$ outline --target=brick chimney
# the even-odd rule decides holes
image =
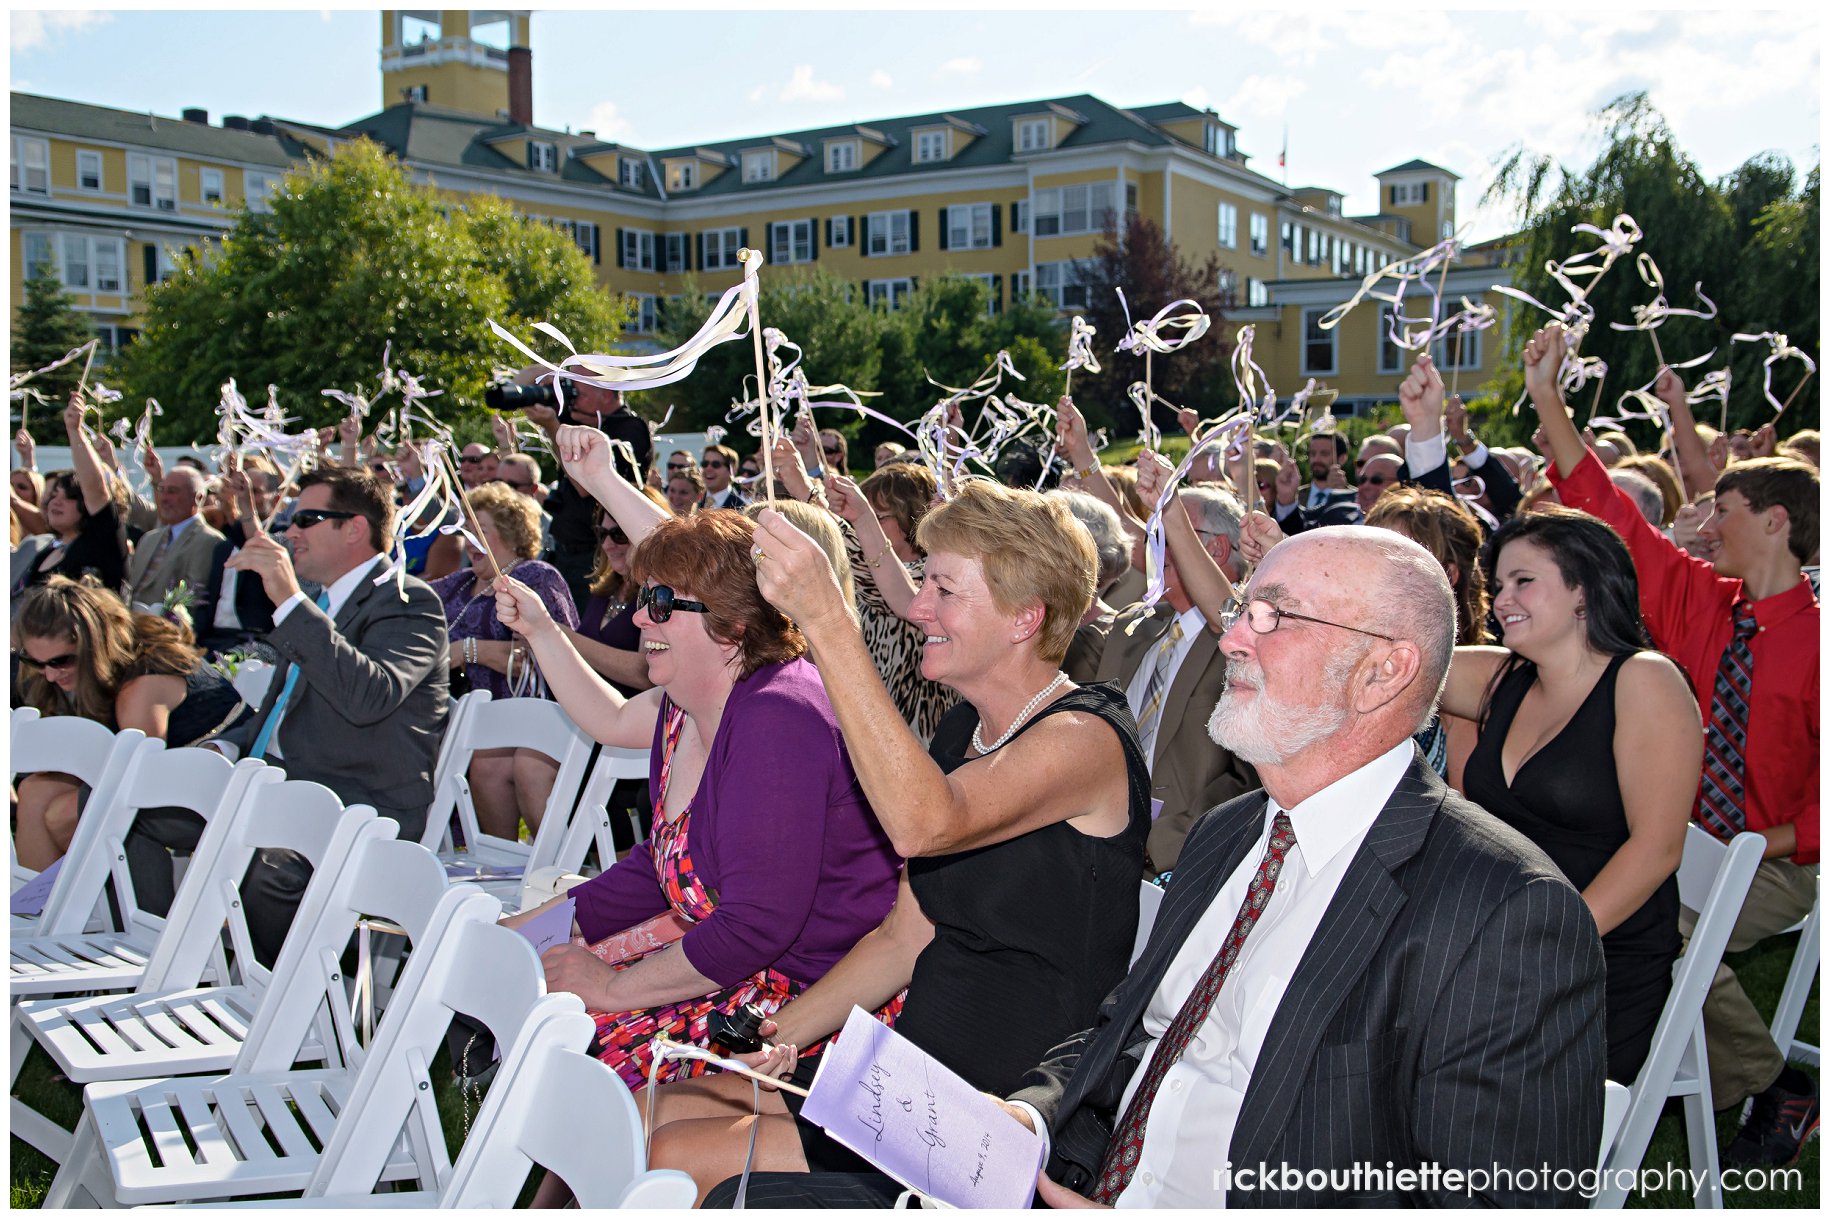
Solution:
[[[507,54],[509,108],[509,121],[526,126],[533,126],[531,50],[525,47],[509,47]]]

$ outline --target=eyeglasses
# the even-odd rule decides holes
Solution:
[[[728,469],[729,465],[728,461],[722,460],[707,460],[703,463],[703,467],[707,469]]]
[[[487,455],[460,455],[459,460],[460,464],[477,464],[481,463],[485,460]]]
[[[842,455],[844,450],[835,446],[822,445],[822,450],[826,455],[836,457]]]
[[[1394,480],[1386,476],[1369,476],[1359,479],[1358,486],[1382,486]]]
[[[1267,601],[1253,600],[1242,603],[1237,597],[1220,614],[1222,629],[1229,631],[1243,615],[1254,634],[1265,635],[1276,631],[1284,619],[1288,619],[1336,627],[1394,642],[1394,637],[1382,633],[1284,610]]]
[[[647,609],[650,620],[658,624],[667,622],[675,610],[702,614],[709,613],[709,609],[705,603],[678,597],[670,586],[658,584],[641,587],[636,598],[637,610]]]
[[[671,471],[692,469],[693,463],[689,461],[678,462],[670,461],[667,464],[667,469]]]
[[[14,658],[21,667],[40,670],[67,669],[76,665],[80,659],[76,653],[65,654],[42,660],[36,659],[22,652],[14,652]]]
[[[614,545],[627,545],[629,540],[623,529],[616,525],[606,526],[601,523],[596,528],[597,536],[601,539],[608,538]]]
[[[291,519],[292,526],[304,531],[326,521],[335,520],[339,521],[353,519],[360,514],[352,512],[324,509],[303,509],[295,512]]]

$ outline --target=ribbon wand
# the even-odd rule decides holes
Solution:
[[[1775,422],[1781,417],[1811,378],[1816,368],[1810,368],[1804,377],[1784,401],[1775,416]]]
[[[769,384],[764,353],[758,306],[759,289],[754,273],[746,275],[745,300],[748,311],[758,383],[763,472],[766,503],[772,510],[775,506],[775,491],[773,470],[775,431],[770,403]],[[762,252],[746,248],[738,252],[739,262],[746,265],[754,262],[758,270],[763,262]]]
[[[492,583],[500,579],[503,574],[493,555],[489,550],[481,529],[480,522],[468,495],[468,490],[463,483],[451,458],[449,446],[439,445],[439,457],[451,487],[457,491],[460,504],[468,528],[477,541],[480,556],[487,560],[490,571],[489,579]]]

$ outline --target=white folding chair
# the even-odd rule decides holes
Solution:
[[[1682,1102],[1692,1171],[1703,1176],[1695,1199],[1699,1207],[1721,1208],[1722,1198],[1702,1007],[1762,855],[1766,841],[1758,834],[1742,833],[1725,845],[1694,823],[1688,827],[1684,852],[1677,876],[1681,904],[1696,914],[1696,922],[1684,953],[1676,963],[1672,987],[1656,1026],[1647,1059],[1630,1089],[1630,1099],[1607,1162],[1608,1178],[1592,1205],[1597,1208],[1624,1207],[1628,1191],[1623,1179],[1640,1166],[1667,1098],[1680,1097]]]
[[[1138,926],[1129,963],[1135,963],[1142,953],[1149,937],[1165,894],[1164,888],[1146,879],[1140,884]]]
[[[1630,1089],[1625,1085],[1610,1080],[1604,1082],[1604,1106],[1602,1132],[1599,1147],[1598,1168],[1605,1169],[1616,1138],[1623,1122],[1631,1099]]]
[[[551,808],[534,839],[521,884],[517,909],[526,909],[560,888],[559,878],[580,872],[593,845],[603,867],[616,857],[609,805],[615,785],[621,780],[647,780],[650,767],[649,751],[600,746],[575,806],[564,816],[556,816]],[[645,828],[636,825],[636,842],[646,838]]]
[[[1820,898],[1813,903],[1810,914],[1792,929],[1801,933],[1770,1029],[1774,1042],[1788,1060],[1816,1066],[1820,1060],[1819,1046],[1797,1038],[1798,1027],[1813,984],[1820,969]]]
[[[133,729],[113,733],[97,722],[74,716],[41,717],[36,709],[20,708],[13,710],[10,725],[10,780],[15,783],[24,775],[36,773],[67,773],[91,787],[87,808],[99,810],[109,807],[145,734]],[[102,900],[112,856],[97,846],[104,818],[98,815],[80,818],[43,910],[37,915],[11,916],[13,935],[49,932],[74,933],[88,929]],[[15,854],[13,860],[13,889],[36,873],[19,865]]]
[[[491,699],[487,692],[474,692],[460,701],[472,703],[454,727],[448,729],[441,750],[446,762],[428,814],[424,843],[432,847],[448,833],[450,818],[456,814],[467,846],[461,861],[487,867],[524,869],[531,855],[531,847],[511,838],[484,834],[479,828],[467,774],[472,759],[479,750],[511,748],[537,750],[560,764],[542,819],[564,821],[576,803],[590,757],[592,742],[553,700],[529,698]],[[450,852],[440,852],[450,861],[454,858]]]
[[[261,1063],[245,1048],[237,1070],[227,1075],[88,1086],[75,1145],[46,1196],[45,1207],[70,1205],[79,1191],[101,1204],[203,1201],[298,1191],[307,1188],[325,1157],[334,1158],[344,1181],[406,1181],[431,1189],[451,1170],[428,1067],[455,1012],[476,1018],[509,1045],[543,989],[541,965],[527,939],[496,923],[501,903],[474,889],[446,886],[439,867],[441,896],[402,977],[396,997],[356,1069],[285,1070],[291,1059]],[[377,866],[380,847],[401,846],[424,852],[417,844],[376,843],[364,860],[365,870]],[[334,954],[318,968],[335,968]]]
[[[83,816],[98,820],[96,849],[107,852],[107,869],[121,913],[123,930],[66,934],[55,929],[76,918],[73,910],[47,911],[36,933],[12,936],[8,958],[12,998],[131,989],[140,983],[166,920],[138,908],[126,860],[125,837],[141,808],[176,806],[197,813],[207,824],[236,808],[247,785],[266,765],[250,759],[234,765],[212,750],[192,748],[167,750],[160,740],[141,740],[112,801],[99,808],[92,799]],[[82,896],[72,896],[77,908],[88,903]]]
[[[313,864],[312,887],[330,887],[374,814],[364,806],[347,813],[333,792],[315,783],[284,780],[284,772],[268,766],[247,785],[239,808],[213,822],[204,832],[139,988],[132,994],[30,1001],[13,1009],[14,1078],[34,1039],[46,1049],[64,1077],[78,1084],[225,1071],[233,1064],[272,979],[252,953],[239,887],[259,848],[296,850]],[[72,1134],[13,1098],[13,1131],[58,1162],[66,1156]],[[225,929],[235,946],[238,983],[201,986]],[[328,1020],[300,1055],[311,1062],[325,1060],[324,1038],[336,1036]]]

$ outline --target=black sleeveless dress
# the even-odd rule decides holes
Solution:
[[[1587,888],[1629,836],[1613,749],[1616,722],[1615,693],[1618,671],[1628,656],[1616,656],[1565,727],[1520,767],[1510,787],[1505,782],[1501,751],[1520,705],[1536,679],[1535,665],[1523,661],[1503,676],[1491,698],[1488,717],[1463,771],[1467,797],[1529,838],[1545,852],[1579,891]],[[1645,1059],[1657,1020],[1670,989],[1673,964],[1680,950],[1676,877],[1670,877],[1635,911],[1604,937],[1609,1080],[1631,1084]]]
[[[1092,837],[1062,821],[995,845],[907,862],[910,885],[936,932],[917,959],[896,1030],[981,1090],[1004,1096],[1016,1090],[1023,1075],[1055,1046],[1091,1025],[1099,1004],[1125,974],[1135,938],[1145,842],[1150,828],[1148,772],[1127,700],[1115,684],[1103,683],[1075,689],[1044,709],[1018,731],[1019,736],[1050,716],[1075,710],[1110,723],[1123,748],[1130,788],[1127,828],[1109,838]],[[928,753],[947,774],[964,764],[979,714],[963,701],[941,719]],[[870,1172],[870,1166],[802,1119],[802,1142],[812,1171]],[[797,1079],[809,1081],[818,1060],[804,1058]],[[783,1095],[798,1114],[798,1097]]]

